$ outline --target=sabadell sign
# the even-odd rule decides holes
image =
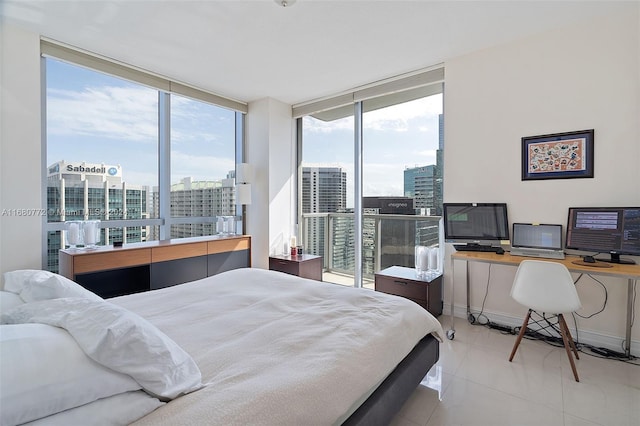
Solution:
[[[102,166],[84,167],[82,165],[78,166],[75,166],[71,164],[70,164],[66,166],[66,171],[71,172],[76,172],[93,173],[102,174],[106,173],[106,167]]]

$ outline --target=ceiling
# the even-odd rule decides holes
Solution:
[[[383,79],[429,67],[470,52],[505,43],[557,27],[584,22],[620,9],[625,2],[602,1],[433,1],[297,0],[293,5],[283,7],[273,0],[219,0],[185,1],[171,0],[59,1],[1,0],[0,13],[7,22],[35,31],[43,36],[105,56],[232,99],[248,102],[268,97],[293,105],[335,94]]]

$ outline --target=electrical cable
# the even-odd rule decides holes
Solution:
[[[583,316],[576,312],[576,316],[577,315],[582,318],[587,319],[591,318],[596,315],[604,311],[606,307],[608,299],[608,291],[605,285],[599,280],[593,276],[589,274],[587,274],[590,278],[597,282],[603,288],[605,297],[604,298],[603,304],[601,309],[589,315]],[[578,281],[579,283],[580,278],[582,278],[583,274],[579,274],[581,275],[573,282],[577,285]]]
[[[640,363],[635,361],[640,358],[632,355],[628,357],[624,354],[605,348],[579,342],[579,330],[576,315],[584,319],[588,319],[604,311],[607,305],[608,299],[608,291],[605,285],[601,281],[589,274],[586,274],[599,284],[603,288],[605,297],[601,309],[589,315],[584,316],[573,311],[572,316],[574,322],[575,336],[574,342],[578,351],[584,354],[596,358],[614,360],[640,367]],[[492,322],[484,313],[485,305],[488,295],[490,285],[491,271],[492,264],[489,264],[486,286],[480,312],[476,314],[470,312],[467,319],[471,325],[482,326],[500,331],[503,334],[518,335],[522,326],[513,327]],[[532,321],[537,324],[543,321],[547,324],[539,329],[545,331],[550,328],[559,335],[554,337],[550,332],[542,333],[538,330],[533,330],[528,327],[523,337],[529,340],[539,340],[552,346],[557,347],[564,347],[564,343],[557,323],[552,323],[545,313],[541,315],[534,311],[541,319]],[[632,314],[631,326],[635,320],[635,302],[637,295],[637,282],[634,282],[633,291]],[[576,286],[584,274],[581,273],[574,282]],[[626,340],[625,338],[622,342],[623,351]],[[480,322],[480,318],[484,318],[485,322]]]
[[[468,320],[470,324],[475,325],[486,326],[490,326],[491,322],[487,316],[483,314],[486,301],[488,296],[490,284],[491,270],[492,264],[489,264],[485,293],[481,307],[480,313],[474,314],[470,312],[468,316]],[[481,317],[487,321],[483,322],[480,322]]]

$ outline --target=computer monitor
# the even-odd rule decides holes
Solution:
[[[443,208],[444,234],[446,242],[488,245],[495,245],[499,246],[502,240],[509,240],[509,230],[506,203],[444,203]]]
[[[610,259],[597,259],[609,262],[616,263],[635,264],[632,259],[621,259],[620,255],[631,255],[640,256],[640,207],[627,207],[623,208],[613,207],[571,207],[568,212],[568,220],[566,238],[566,248],[571,249],[601,253],[606,253],[610,255]]]

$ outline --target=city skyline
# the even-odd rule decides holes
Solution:
[[[158,90],[52,59],[47,59],[47,165],[58,161],[117,164],[122,166],[124,171],[123,180],[138,185],[158,186]],[[191,177],[195,180],[222,180],[230,170],[235,170],[235,112],[222,108],[176,95],[171,95],[171,157],[172,183],[178,182],[185,177]]]
[[[123,166],[123,180],[138,185],[158,186],[158,167],[157,90],[52,59],[47,59],[47,165],[58,161],[117,164]],[[364,113],[364,196],[402,195],[404,167],[435,164],[438,145],[438,115],[442,113],[442,95],[434,96]],[[202,181],[223,179],[229,170],[235,169],[235,112],[175,95],[171,95],[171,171],[171,184],[187,177]],[[306,131],[303,147],[303,165],[342,166],[348,173],[347,205],[353,205],[353,117],[325,123],[319,121],[309,124],[309,116],[303,119]]]
[[[402,196],[404,192],[404,170],[410,167],[436,165],[440,131],[439,117],[442,113],[442,95],[439,94],[367,112],[363,116],[363,196]],[[306,115],[303,119],[303,138],[302,165],[312,167],[342,167],[347,173],[347,207],[353,207],[354,191],[353,117],[347,117],[329,122],[322,121]]]

